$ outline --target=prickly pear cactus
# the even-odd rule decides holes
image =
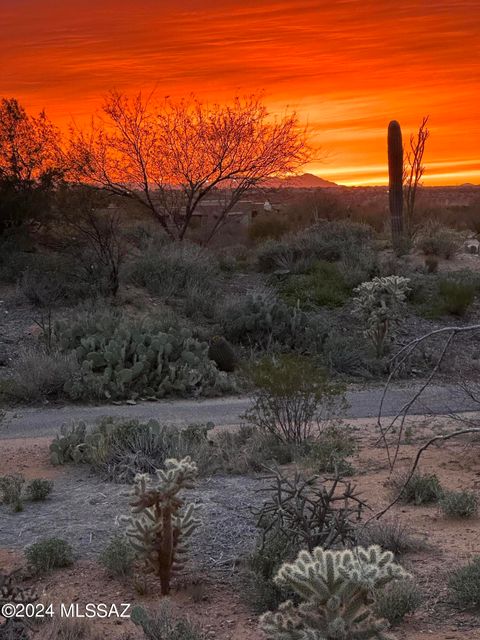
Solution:
[[[157,469],[157,480],[152,484],[148,475],[142,474],[136,477],[130,504],[131,516],[120,519],[127,524],[126,534],[139,559],[143,562],[145,573],[152,573],[160,578],[162,596],[169,593],[172,574],[183,566],[182,556],[186,553],[186,541],[201,522],[195,516],[196,507],[192,503],[183,508],[184,502],[179,493],[184,489],[192,488],[197,475],[197,466],[188,456],[180,460],[172,459],[165,461],[165,470]]]
[[[370,638],[381,640],[394,640],[386,631],[388,623],[375,617],[372,610],[375,590],[381,589],[391,581],[407,579],[409,575],[402,567],[393,562],[393,554],[375,546],[367,548],[357,547],[351,550],[333,551],[316,548],[311,554],[303,550],[295,562],[283,564],[274,580],[278,586],[287,587],[299,595],[303,601],[298,607],[291,601],[284,602],[276,612],[268,612],[261,617],[260,626],[271,640],[366,640]]]
[[[103,324],[101,318],[89,326],[69,326],[57,324],[56,331],[61,348],[65,351],[74,351],[81,366],[81,375],[67,383],[64,390],[72,399],[80,399],[84,396],[117,399],[135,399],[139,397],[154,399],[172,395],[190,396],[213,395],[230,390],[232,386],[226,374],[219,370],[208,354],[209,345],[199,340],[186,329],[160,330],[156,327],[143,324],[120,323],[116,326]],[[95,333],[84,334],[87,330]]]

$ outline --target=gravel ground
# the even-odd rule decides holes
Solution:
[[[23,513],[13,513],[5,505],[0,505],[0,546],[6,548],[23,549],[43,538],[58,537],[67,540],[72,546],[78,558],[94,559],[105,548],[113,534],[124,527],[116,522],[119,515],[129,513],[128,503],[130,486],[105,482],[81,469],[69,466],[68,473],[56,479],[54,489],[49,499],[43,502],[25,502]],[[195,565],[203,570],[231,573],[240,557],[252,549],[256,535],[255,519],[251,512],[251,507],[262,503],[262,495],[257,492],[262,486],[262,479],[242,476],[216,476],[211,478],[200,479],[195,489],[186,492],[187,501],[197,503],[202,524],[192,536],[189,555]]]

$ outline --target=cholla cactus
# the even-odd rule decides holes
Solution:
[[[199,520],[195,517],[195,506],[191,503],[183,510],[184,501],[178,495],[182,489],[192,488],[197,474],[197,467],[190,457],[186,457],[181,460],[171,459],[165,461],[165,470],[160,469],[156,472],[158,480],[154,485],[147,474],[136,475],[133,491],[133,496],[130,504],[132,515],[121,519],[127,523],[126,535],[137,555],[143,561],[145,571],[157,575],[160,579],[162,596],[170,592],[170,581],[173,573],[182,567],[181,555],[186,551],[185,542],[199,524]]]
[[[393,562],[393,554],[382,550],[378,545],[367,548],[357,547],[352,550],[332,551],[317,547],[311,554],[303,550],[295,562],[283,564],[275,578],[277,586],[285,586],[294,591],[305,601],[296,607],[291,600],[283,603],[276,612],[268,612],[261,617],[260,625],[269,638],[276,640],[364,640],[371,638],[382,640],[393,639],[385,631],[388,626],[386,621],[375,618],[371,608],[374,601],[374,590],[380,589],[393,580],[400,580],[410,577],[404,569]]]
[[[385,277],[376,277],[370,281],[362,283],[354,289],[355,294],[353,313],[365,324],[364,334],[373,344],[376,350],[377,357],[381,357],[384,352],[386,340],[391,337],[392,329],[400,321],[405,306],[406,296],[409,291],[409,279],[404,277],[392,275]]]

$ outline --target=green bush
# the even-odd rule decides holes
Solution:
[[[315,225],[298,233],[288,235],[277,241],[270,240],[260,246],[257,252],[257,261],[261,271],[268,272],[283,270],[298,272],[304,271],[311,267],[317,260],[325,260],[331,262],[335,262],[343,259],[350,254],[358,254],[362,252],[372,251],[374,237],[372,229],[366,225],[344,221],[330,221],[322,220]]]
[[[410,552],[414,552],[424,549],[425,545],[424,541],[414,536],[410,528],[406,525],[402,524],[399,520],[387,521],[380,520],[371,522],[366,528],[360,524],[357,539],[359,545],[366,546],[377,545],[393,553],[397,556]]]
[[[480,290],[480,280],[477,274],[462,271],[438,277],[434,275],[417,276],[412,279],[412,291],[410,295],[410,300],[416,307],[420,314],[428,318],[439,318],[446,315],[464,316],[474,301],[476,295]]]
[[[146,288],[149,293],[167,300],[184,299],[188,315],[194,315],[195,309],[209,313],[212,297],[217,296],[220,281],[219,268],[216,256],[200,246],[187,242],[170,243],[166,242],[156,243],[149,247],[127,265],[127,280],[138,286]]]
[[[95,623],[91,620],[87,621],[79,618],[63,618],[58,616],[53,618],[51,622],[46,623],[42,629],[41,636],[42,640],[103,640],[105,636],[94,628]]]
[[[250,366],[248,374],[255,388],[251,407],[243,417],[262,432],[271,434],[282,442],[299,445],[311,439],[313,423],[333,417],[344,405],[344,386],[330,381],[324,371],[317,366],[311,359],[292,355],[282,355],[277,358],[264,358],[257,363]]]
[[[387,363],[382,359],[373,358],[368,344],[363,334],[356,335],[352,330],[347,333],[341,333],[333,329],[325,339],[322,346],[322,359],[329,370],[335,373],[356,377],[369,378],[382,376],[385,372]]]
[[[280,567],[286,560],[293,559],[299,550],[290,545],[288,541],[280,536],[269,536],[261,545],[259,541],[255,550],[247,559],[242,582],[242,590],[243,598],[255,613],[263,613],[270,610],[274,610],[284,601],[286,596],[293,596],[293,594],[277,586],[273,580]]]
[[[346,302],[352,290],[346,283],[342,274],[336,265],[325,261],[316,261],[306,274],[292,275],[280,285],[281,298],[292,306],[300,305],[301,308],[306,310],[313,309],[318,306],[324,306],[332,308],[341,306]]]
[[[272,435],[263,433],[251,426],[243,426],[237,431],[223,430],[215,436],[212,443],[211,454],[211,471],[217,470],[221,473],[242,475],[254,472],[262,472],[267,464],[287,464],[293,461],[295,453],[295,448],[280,441]]]
[[[201,474],[209,473],[214,465],[212,461],[212,447],[207,437],[211,425],[191,425],[183,429],[168,425],[163,425],[153,420],[143,423],[133,420],[122,421],[106,418],[90,430],[84,423],[73,425],[70,429],[63,427],[60,435],[49,445],[52,464],[64,464],[70,462],[78,464],[86,463],[92,465],[95,471],[107,479],[122,483],[131,483],[137,473],[154,473],[168,458],[182,458],[189,455],[197,461],[197,465]]]
[[[32,501],[44,501],[49,496],[52,491],[54,486],[53,482],[45,479],[34,479],[30,481],[27,487],[27,491],[29,496]]]
[[[206,635],[186,618],[173,619],[169,609],[168,605],[163,605],[154,615],[150,614],[142,607],[136,606],[132,609],[131,616],[132,622],[141,627],[147,640],[206,640]]]
[[[40,344],[33,347],[25,347],[14,362],[10,383],[4,394],[11,399],[22,402],[37,402],[68,396],[64,389],[69,387],[80,374],[80,368],[73,353],[62,353],[56,350],[49,352]]]
[[[448,491],[443,493],[439,501],[439,505],[445,515],[451,518],[469,518],[477,515],[478,507],[478,499],[475,493],[464,491]]]
[[[23,510],[22,492],[24,483],[25,482],[24,477],[20,474],[16,474],[14,475],[6,475],[0,478],[0,490],[2,498],[2,503],[10,506],[14,512],[19,512]]]
[[[354,470],[350,462],[346,459],[354,453],[356,448],[355,442],[351,430],[344,425],[339,425],[333,424],[322,429],[318,437],[315,441],[306,444],[305,449],[306,453],[315,473],[337,473],[343,476],[353,474]]]
[[[267,214],[256,217],[249,226],[248,231],[248,236],[251,241],[258,243],[270,239],[278,240],[288,232],[289,228],[288,221],[274,213],[272,214]]]
[[[437,502],[442,495],[443,491],[439,481],[435,474],[423,474],[417,471],[412,476],[405,485],[405,476],[398,476],[390,481],[392,488],[395,492],[400,491],[400,500],[406,504],[413,504],[418,506],[424,504],[429,504]]]
[[[450,576],[449,583],[449,588],[455,603],[462,608],[476,608],[480,607],[480,557],[476,557],[467,565],[458,569]]]
[[[461,243],[461,238],[456,230],[433,223],[428,226],[419,236],[417,243],[417,247],[426,255],[431,255],[449,259],[458,251]]]
[[[377,595],[374,607],[375,611],[379,618],[385,618],[392,626],[400,623],[406,615],[414,612],[419,606],[422,600],[420,592],[415,582],[411,580],[405,580],[391,583],[385,588],[379,591]]]
[[[458,282],[453,280],[443,279],[439,281],[438,288],[440,299],[440,304],[439,311],[441,315],[448,314],[463,317],[472,304],[475,298],[476,290],[475,284]],[[435,306],[433,310],[435,311]]]
[[[438,270],[439,262],[437,257],[433,255],[427,255],[425,258],[425,266],[427,270],[428,273],[436,273]]]
[[[64,540],[57,538],[50,538],[41,540],[27,548],[25,553],[28,564],[36,574],[43,574],[51,572],[53,569],[67,567],[73,564],[73,553],[70,545]]]
[[[314,353],[319,349],[327,328],[305,313],[296,308],[292,308],[284,302],[269,294],[261,295],[256,294],[243,297],[223,305],[217,311],[218,319],[222,326],[223,333],[227,339],[236,344],[244,345],[255,349],[266,350],[276,348]]]
[[[118,577],[125,577],[132,573],[135,554],[132,547],[124,535],[115,535],[111,540],[100,556],[99,561],[107,570],[112,575]]]

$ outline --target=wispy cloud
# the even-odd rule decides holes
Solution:
[[[427,161],[476,162],[480,129],[478,118],[480,63],[480,6],[476,0],[403,0],[336,0],[330,3],[306,0],[225,0],[220,3],[195,0],[71,0],[61,3],[56,0],[1,0],[0,15],[0,94],[16,96],[32,108],[46,107],[52,116],[64,122],[72,116],[80,119],[93,111],[106,91],[114,87],[128,92],[156,85],[161,94],[178,95],[193,91],[211,99],[223,99],[233,94],[263,90],[272,108],[281,110],[287,102],[310,122],[316,143],[325,151],[326,161],[318,170],[335,174],[335,169],[378,166],[384,162],[386,125],[391,117],[400,120],[406,133],[413,130],[423,115],[430,114],[432,131]],[[445,173],[448,181],[464,181],[455,171]]]

